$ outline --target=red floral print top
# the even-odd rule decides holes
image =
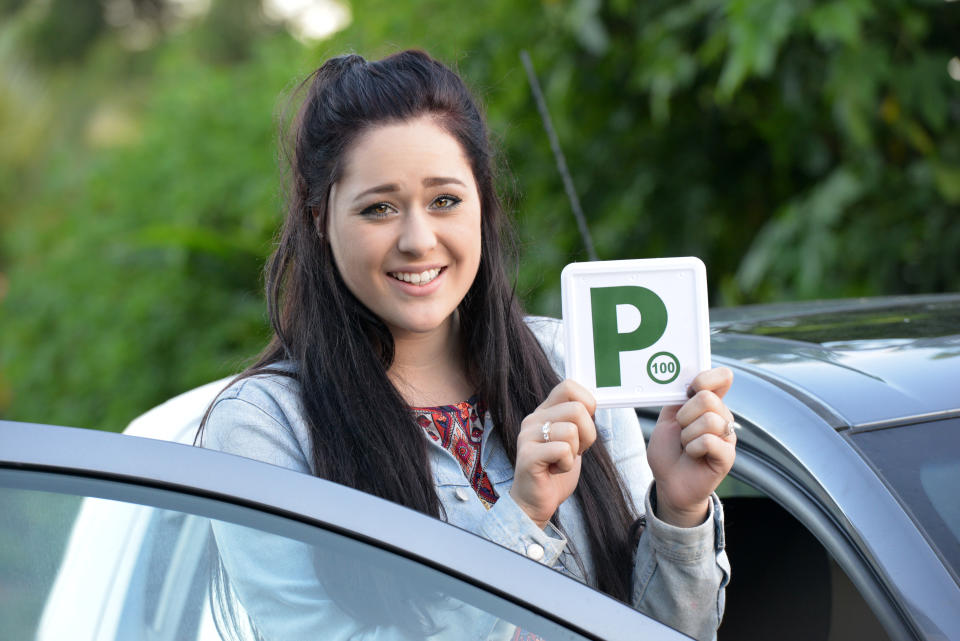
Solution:
[[[482,466],[481,457],[481,448],[484,426],[485,405],[475,396],[470,399],[456,404],[433,407],[411,407],[416,421],[423,427],[429,437],[443,446],[458,462],[470,484],[484,505],[488,509],[495,503],[498,497]]]
[[[495,503],[498,497],[482,466],[481,457],[481,449],[484,426],[485,407],[475,396],[470,399],[456,404],[433,407],[411,407],[416,421],[423,427],[429,437],[440,444],[454,456],[484,506],[488,509]],[[541,637],[517,627],[511,637],[511,641],[544,641]]]

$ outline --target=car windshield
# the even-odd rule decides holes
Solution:
[[[884,307],[862,306],[848,306],[841,311],[831,310],[820,313],[795,313],[799,308],[793,308],[791,313],[770,318],[734,320],[721,323],[724,331],[728,331],[780,338],[817,344],[890,339],[926,339],[934,337],[955,335],[960,324],[960,303],[953,298],[916,304],[892,305]],[[721,311],[714,315],[723,320],[726,315]],[[743,308],[736,308],[743,315]]]
[[[364,638],[391,639],[529,638],[580,641],[584,637],[516,604],[402,555],[333,532],[247,508],[154,488],[131,488],[125,484],[42,473],[0,470],[0,606],[0,638],[45,640],[73,638],[218,641],[222,638],[258,638],[287,640]]]
[[[957,490],[960,486],[960,418],[948,419],[853,433],[851,438],[931,542],[956,580],[960,583],[960,503],[957,499]]]

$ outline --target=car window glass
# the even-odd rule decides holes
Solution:
[[[732,476],[728,475],[721,482],[716,491],[721,498],[728,499],[735,497],[753,497],[764,498],[765,494],[751,485]]]
[[[853,433],[850,437],[915,521],[957,579],[960,580],[960,504],[957,500],[957,489],[960,485],[960,419],[947,419],[891,428]]]
[[[954,539],[960,540],[960,503],[957,499],[956,489],[960,487],[960,461],[952,462],[935,462],[922,466],[920,473],[920,480],[924,491],[929,498],[933,508],[949,530]]]
[[[215,501],[189,496],[189,511],[143,505],[156,493],[167,508],[180,499],[169,491],[138,488],[135,502],[11,487],[0,487],[0,509],[19,516],[0,523],[0,583],[5,593],[0,602],[0,637],[44,640],[87,638],[155,641],[209,639],[242,638],[297,639],[314,638],[413,639],[511,639],[578,640],[585,638],[516,604],[418,562],[354,539],[287,519]],[[0,486],[10,474],[0,470]]]
[[[733,573],[726,594],[726,611],[718,635],[718,641],[843,641],[850,639],[887,640],[888,636],[858,590],[826,549],[804,525],[761,490],[744,481],[736,480],[717,489],[724,507],[726,527],[726,546]]]
[[[889,637],[866,601],[839,564],[804,524],[786,510],[762,488],[737,476],[735,471],[723,480],[716,491],[723,505],[725,520],[725,543],[732,570],[731,580],[726,589],[725,612],[716,641],[846,641],[850,639],[870,639],[874,641],[889,641]],[[639,410],[638,417],[648,438],[656,423],[656,414]]]
[[[41,497],[35,492],[13,491],[0,488],[0,639],[32,639],[50,586],[56,576],[60,560],[81,502],[79,497],[65,495],[45,494]]]

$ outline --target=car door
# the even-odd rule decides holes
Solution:
[[[408,638],[581,640],[586,639],[628,639],[673,640],[687,637],[567,577],[455,527],[357,491],[266,464],[168,442],[99,432],[0,422],[0,551],[0,638],[149,641],[266,637],[300,639],[306,629],[316,638],[404,639]],[[298,604],[274,602],[269,582],[285,576],[290,554],[305,555],[293,564],[301,570],[309,558],[334,606],[317,618],[315,601],[298,611]],[[241,548],[222,549],[240,539],[256,542],[257,567],[271,569],[271,578],[226,576],[224,558]],[[244,535],[213,538],[211,530]]]
[[[725,511],[726,546],[733,573],[727,589],[725,617],[718,632],[718,640],[757,641],[766,639],[814,641],[960,639],[960,587],[922,533],[910,510],[899,504],[872,468],[860,457],[856,440],[872,432],[840,433],[803,404],[763,385],[738,371],[738,390],[727,399],[741,425],[735,466],[717,491]],[[906,475],[906,442],[916,443],[916,433],[901,437],[896,450],[885,454]],[[951,503],[945,487],[938,486],[940,507],[947,506],[958,523],[955,498]],[[952,424],[951,438],[934,440],[956,457],[957,430]],[[646,435],[654,429],[656,414],[647,410],[638,411]],[[897,431],[887,428],[881,434],[889,440]],[[949,473],[957,474],[955,462]]]

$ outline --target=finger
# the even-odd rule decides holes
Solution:
[[[563,474],[571,472],[575,470],[579,461],[583,458],[579,455],[574,455],[571,451],[569,454],[565,453],[556,461],[548,467],[548,472],[552,474]]]
[[[542,424],[535,432],[531,431],[521,434],[517,444],[529,443],[536,447],[542,444],[551,443],[565,443],[574,454],[578,454],[580,449],[579,427],[573,423],[562,421],[555,422],[547,421],[545,431]]]
[[[713,412],[725,418],[727,422],[732,421],[733,417],[718,395],[711,391],[704,390],[699,392],[692,398],[685,403],[677,412],[676,419],[679,424],[684,427],[688,426],[699,417],[708,412]]]
[[[531,449],[529,463],[536,469],[544,470],[550,473],[565,473],[574,469],[578,456],[573,452],[568,443],[561,441],[557,442],[551,441]]]
[[[542,427],[545,422],[550,421],[552,425],[563,423],[570,423],[575,429],[576,442],[570,441],[576,452],[580,454],[591,446],[596,441],[596,428],[593,419],[588,410],[580,401],[570,401],[542,409],[539,409],[524,420],[521,425],[521,431],[518,437],[518,442],[525,440],[543,440]],[[555,440],[569,435],[564,433],[554,437]]]
[[[655,426],[654,431],[650,438],[651,442],[655,440],[662,441],[665,439],[672,444],[671,449],[676,450],[677,457],[682,451],[678,436],[682,428],[676,420],[677,413],[681,407],[680,405],[671,405],[662,407]]]
[[[690,442],[684,449],[685,454],[694,459],[705,459],[718,473],[725,474],[731,469],[735,456],[735,448],[733,444],[713,434],[704,434]]]
[[[591,391],[575,381],[571,379],[565,379],[552,389],[546,400],[537,409],[543,409],[563,403],[573,401],[582,403],[591,417],[595,414],[596,408],[596,401]]]
[[[691,383],[688,389],[688,396],[692,397],[697,393],[704,390],[711,391],[721,398],[729,391],[733,381],[733,371],[726,367],[717,367],[702,372],[697,375]]]
[[[728,429],[729,421],[719,414],[709,411],[700,416],[681,430],[680,436],[681,440],[681,444],[684,448],[692,441],[705,434],[712,434],[724,439]]]
[[[682,406],[680,405],[671,405],[662,407],[658,418],[657,423],[667,422],[675,420],[677,413]]]

